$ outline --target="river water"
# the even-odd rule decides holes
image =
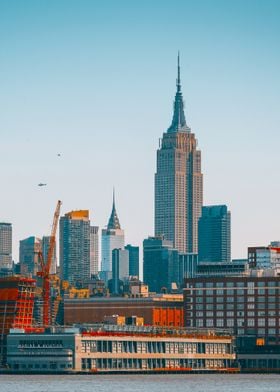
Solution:
[[[77,375],[58,376],[40,375],[33,376],[13,375],[0,375],[0,392],[105,392],[174,392],[276,392],[280,392],[280,375],[263,375],[259,374],[255,375],[229,375],[187,375],[117,375],[112,376],[100,375],[85,375],[81,376]]]

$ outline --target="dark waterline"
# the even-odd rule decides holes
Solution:
[[[153,392],[258,392],[280,392],[280,375],[276,374],[269,375],[265,374],[250,375],[240,374],[235,375],[139,375],[97,376],[91,375],[85,376],[67,375],[69,376],[29,375],[0,375],[0,392],[107,392],[129,392],[133,391],[138,392],[142,391]]]

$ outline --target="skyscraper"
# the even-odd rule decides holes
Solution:
[[[66,280],[75,285],[83,284],[83,283],[90,278],[90,229],[89,210],[79,210],[77,211],[71,211],[60,218],[60,271],[61,279]]]
[[[172,283],[179,284],[178,279],[178,268],[179,266],[178,251],[174,249],[171,241],[166,240],[159,236],[160,237],[149,237],[148,239],[144,239],[143,244],[143,275],[144,281],[149,287],[149,291],[159,293],[163,290],[171,290]]]
[[[185,253],[197,253],[198,243],[198,220],[200,216],[203,198],[203,177],[201,171],[201,153],[197,148],[197,142],[194,134],[187,125],[185,119],[183,98],[181,90],[180,73],[180,63],[178,54],[178,62],[177,89],[175,97],[173,117],[171,125],[163,135],[160,146],[157,152],[157,170],[155,176],[155,236],[163,235],[166,240],[172,241],[173,246],[179,251]]]
[[[123,281],[128,279],[129,277],[129,251],[126,249],[113,249],[112,254],[112,292],[115,294],[120,294],[120,283],[124,284],[123,283]]]
[[[139,277],[139,247],[128,244],[128,245],[125,246],[125,249],[128,250],[129,254],[129,276],[135,276]]]
[[[97,226],[90,226],[90,275],[96,275],[98,274],[99,262],[99,234],[98,236],[99,227]]]
[[[112,253],[113,249],[124,249],[124,232],[121,228],[119,220],[117,214],[115,206],[115,198],[113,193],[113,202],[112,211],[108,223],[107,228],[102,230],[102,255],[101,266],[102,278],[106,281],[112,277]]]
[[[2,223],[4,222],[0,223],[0,268],[6,268],[11,269],[12,267],[12,227],[11,223]]]
[[[39,251],[41,251],[42,243],[41,239],[34,236],[31,236],[21,241],[20,240],[19,255],[20,271],[23,275],[36,277],[37,272],[41,270],[40,265],[39,255]]]
[[[215,205],[213,206],[202,206],[202,214],[199,220],[198,229],[199,244],[198,249],[198,257],[199,261],[220,262],[231,262],[231,215],[226,205]]]

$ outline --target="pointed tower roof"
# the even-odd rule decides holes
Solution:
[[[184,111],[184,107],[183,96],[181,91],[180,70],[180,55],[178,51],[177,64],[177,74],[176,87],[177,87],[174,104],[174,109],[172,123],[170,127],[169,127],[167,131],[168,133],[175,132],[187,132],[191,129],[187,126]]]
[[[111,215],[108,222],[107,229],[121,229],[120,223],[117,214],[115,206],[115,191],[113,188],[113,203]]]

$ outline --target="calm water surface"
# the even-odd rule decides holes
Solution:
[[[143,391],[152,392],[236,392],[280,392],[280,375],[140,375],[98,376],[40,376],[24,376],[0,375],[0,392],[72,392],[139,392]]]

